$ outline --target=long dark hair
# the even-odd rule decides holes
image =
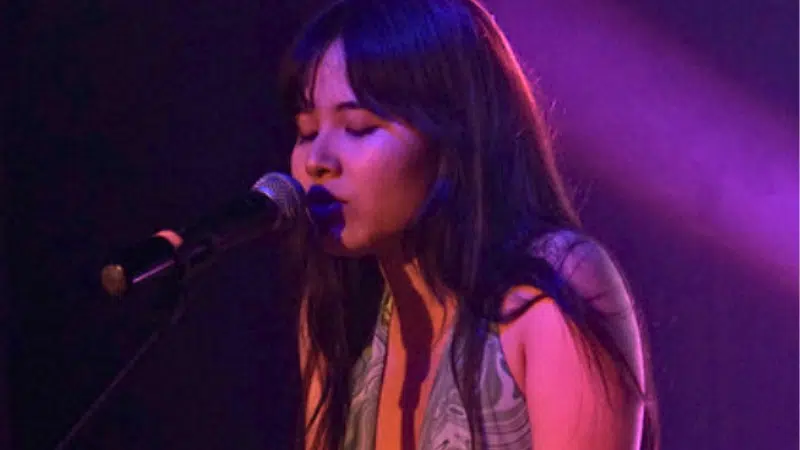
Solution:
[[[453,338],[465,351],[460,371],[452,351],[450,361],[469,419],[474,446],[479,444],[482,427],[477,391],[479,368],[489,325],[508,322],[522,314],[533,301],[506,315],[501,313],[503,296],[513,285],[532,284],[554,299],[579,331],[592,362],[599,364],[598,347],[610,354],[626,384],[652,406],[649,381],[642,387],[609,328],[606,315],[572,290],[557,264],[531,251],[531,243],[560,230],[571,230],[582,236],[579,220],[567,196],[555,164],[548,133],[525,77],[508,43],[489,13],[474,0],[345,0],[334,3],[309,24],[294,45],[282,68],[282,92],[290,116],[308,104],[307,87],[312,85],[320,59],[332,41],[341,38],[345,51],[349,81],[359,102],[410,124],[420,132],[438,159],[438,177],[419,216],[405,234],[404,250],[418,258],[423,275],[431,287],[453,293],[459,303]],[[322,398],[313,415],[319,430],[314,437],[314,448],[339,449],[342,443],[350,404],[349,372],[369,340],[376,318],[383,285],[375,258],[347,259],[327,255],[315,248],[306,248],[293,267],[297,289],[294,295],[303,312],[297,316],[308,331],[307,367],[321,369]],[[643,448],[657,448],[655,411],[650,406],[646,414]],[[307,396],[313,370],[307,370],[302,383]],[[301,437],[305,435],[305,411],[301,408],[299,420]]]

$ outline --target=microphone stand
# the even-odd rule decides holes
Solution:
[[[98,411],[107,401],[116,388],[135,367],[143,357],[161,337],[163,332],[178,323],[185,313],[188,296],[186,288],[186,279],[187,267],[186,260],[189,255],[182,254],[176,251],[174,272],[163,280],[164,288],[163,295],[158,296],[159,300],[156,304],[157,314],[154,322],[161,324],[150,335],[133,356],[92,403],[75,424],[71,427],[69,431],[58,443],[55,450],[66,450],[75,438],[85,427]]]

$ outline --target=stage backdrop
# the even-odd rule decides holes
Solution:
[[[578,198],[588,231],[606,244],[626,272],[650,333],[655,379],[660,400],[665,449],[790,449],[798,447],[797,236],[797,3],[790,0],[755,2],[742,0],[550,1],[497,0],[487,3],[525,63],[556,134],[559,159]],[[140,240],[163,227],[178,227],[245,191],[263,172],[284,170],[293,138],[289,124],[279,118],[275,87],[277,62],[296,30],[321,1],[49,1],[11,1],[5,9],[9,63],[2,76],[9,86],[2,180],[5,242],[0,281],[0,322],[7,333],[7,381],[0,391],[0,448],[52,449],[150,334],[157,286],[141,290],[120,303],[103,295],[97,277],[107,251]],[[294,330],[273,276],[280,259],[268,239],[228,252],[189,285],[190,302],[182,320],[164,334],[68,447],[77,449],[289,449],[298,394]]]

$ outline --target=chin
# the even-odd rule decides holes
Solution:
[[[362,242],[354,241],[351,239],[347,239],[347,236],[340,232],[330,232],[322,238],[322,247],[325,252],[333,256],[352,258],[359,258],[373,253],[372,247]]]

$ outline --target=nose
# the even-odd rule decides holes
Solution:
[[[329,137],[323,137],[322,133],[312,142],[311,147],[307,156],[305,166],[306,172],[314,181],[320,181],[328,178],[337,177],[341,172],[341,165],[337,153],[333,147]]]

